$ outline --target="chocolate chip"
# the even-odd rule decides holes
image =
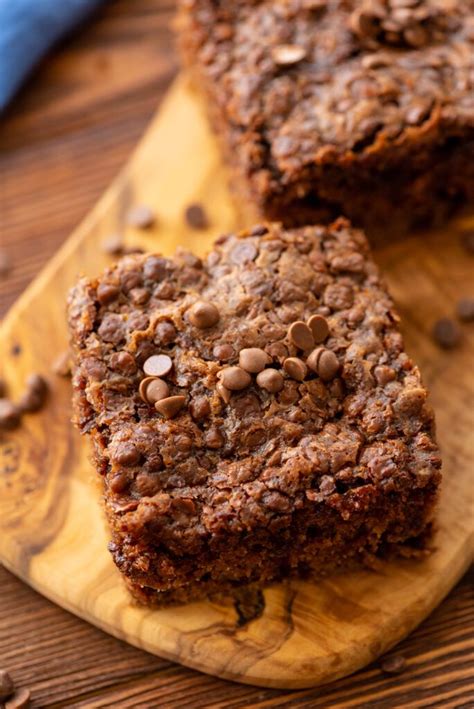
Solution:
[[[156,402],[155,407],[156,411],[162,415],[165,419],[170,419],[177,415],[184,405],[186,401],[186,397],[182,395],[174,395],[176,396],[171,396]]]
[[[122,470],[112,476],[108,481],[108,485],[110,489],[114,492],[119,493],[123,492],[128,486],[130,481],[128,476]]]
[[[71,357],[69,351],[64,351],[57,357],[52,366],[52,371],[58,376],[65,378],[71,376]]]
[[[192,418],[198,421],[208,418],[211,412],[211,406],[208,398],[204,396],[198,396],[193,399],[189,406],[189,408]]]
[[[177,333],[176,329],[172,323],[166,321],[162,321],[157,324],[155,328],[155,333],[154,340],[159,343],[163,345],[167,345],[172,343],[176,340]]]
[[[262,371],[257,375],[256,380],[258,386],[272,393],[276,393],[282,390],[284,383],[284,379],[281,373],[275,369],[269,368]]]
[[[304,47],[293,44],[281,44],[283,45],[278,45],[272,48],[271,53],[273,61],[279,66],[290,66],[300,62],[306,57],[306,51]]]
[[[6,381],[2,378],[0,378],[0,398],[2,398],[6,397],[6,396],[8,389]]]
[[[215,325],[220,320],[220,313],[214,304],[203,301],[198,301],[189,309],[189,319],[192,325],[200,329],[206,329]]]
[[[460,342],[462,333],[458,324],[450,318],[446,317],[440,319],[434,324],[432,332],[435,342],[441,347],[445,349],[451,349],[457,346]]]
[[[139,385],[139,394],[143,401],[144,401],[149,404],[146,394],[146,389],[148,385],[149,384],[156,378],[152,376],[148,376],[141,380],[140,384]]]
[[[98,334],[105,342],[109,342],[117,346],[125,337],[124,324],[120,315],[113,313],[107,313],[104,317],[98,329]]]
[[[161,379],[157,378],[152,378],[152,380],[147,382],[146,386],[144,388],[144,395],[145,401],[150,404],[154,404],[159,401],[169,397],[169,387],[167,383]]]
[[[221,361],[227,361],[233,357],[235,353],[234,349],[231,344],[225,343],[216,345],[213,349],[213,356],[217,359]]]
[[[25,709],[30,706],[31,695],[30,690],[24,688],[15,692],[15,694],[7,701],[5,705],[5,709]]]
[[[308,325],[301,321],[293,322],[289,329],[288,335],[292,343],[301,350],[308,350],[313,348],[315,343],[312,332]]]
[[[219,395],[227,405],[230,402],[231,398],[231,391],[224,386],[221,382],[217,382],[216,389]]]
[[[29,706],[30,702],[31,694],[29,690],[24,688],[18,690],[6,701],[5,705],[5,709],[24,709]]]
[[[329,326],[327,321],[325,317],[317,314],[310,317],[307,323],[313,335],[315,344],[318,344],[324,341],[328,337],[329,333]]]
[[[156,220],[154,212],[149,206],[143,204],[141,205],[137,205],[131,208],[127,214],[126,218],[126,222],[129,226],[140,229],[147,229],[154,225]]]
[[[187,223],[191,228],[200,230],[209,228],[209,222],[205,211],[202,205],[198,203],[194,203],[187,206],[185,213],[185,219]]]
[[[275,358],[281,360],[285,359],[288,355],[288,350],[286,346],[281,342],[275,342],[267,345],[266,350],[272,358]]]
[[[290,357],[284,360],[283,367],[286,373],[292,378],[298,381],[303,381],[307,374],[308,369],[306,364],[300,359],[296,357]]]
[[[225,439],[223,435],[220,430],[212,426],[206,433],[204,437],[204,442],[207,447],[213,449],[218,449],[222,447],[225,443]]]
[[[115,284],[107,283],[101,283],[97,289],[97,299],[102,306],[109,303],[116,299],[120,291],[119,287]]]
[[[460,238],[461,244],[467,253],[474,254],[474,230],[470,230],[462,233]]]
[[[107,237],[102,241],[101,246],[102,250],[108,255],[119,256],[123,254],[124,248],[123,240],[121,235],[116,234],[112,234]]]
[[[243,348],[239,354],[239,365],[246,371],[250,373],[259,373],[264,369],[266,365],[270,364],[272,360],[270,356],[261,348]]]
[[[149,376],[160,377],[166,376],[171,371],[173,364],[172,360],[167,354],[161,354],[157,355],[153,355],[145,360],[143,367],[144,373]]]
[[[23,393],[18,402],[18,407],[22,413],[29,412],[35,412],[41,409],[45,402],[49,388],[47,383],[43,376],[39,374],[34,373],[29,375],[26,381],[26,391]]]
[[[251,382],[251,378],[250,374],[239,366],[231,366],[220,371],[218,377],[219,375],[220,380],[224,387],[231,391],[238,391],[247,387]]]
[[[120,465],[129,466],[135,465],[140,459],[140,453],[137,447],[133,443],[129,442],[123,442],[118,445],[112,456],[113,462]]]
[[[110,364],[111,368],[125,375],[133,375],[137,370],[137,366],[136,362],[134,358],[130,353],[124,351],[120,351],[112,354],[110,360]]]
[[[0,701],[5,699],[11,695],[14,691],[14,684],[12,679],[9,673],[5,670],[0,670]]]
[[[132,302],[136,305],[143,305],[147,303],[151,296],[151,293],[149,289],[144,287],[140,287],[131,289],[128,295]]]
[[[339,369],[339,362],[334,352],[323,347],[321,347],[314,350],[308,357],[307,362],[308,367],[318,374],[323,381],[329,381],[334,378]]]
[[[25,395],[23,395],[17,404],[15,404],[7,398],[0,399],[0,430],[13,430],[19,425],[23,411],[30,410],[30,409],[23,408]],[[26,401],[27,405],[29,405],[29,401]]]
[[[399,674],[405,669],[406,665],[406,659],[401,655],[395,655],[386,658],[382,658],[381,664],[381,668],[385,673],[390,674]]]
[[[458,318],[464,322],[469,322],[474,320],[474,298],[470,297],[466,297],[459,300],[456,311],[457,311]]]
[[[143,271],[145,279],[151,280],[157,282],[163,280],[167,273],[167,268],[168,264],[167,260],[161,257],[155,256],[149,256],[146,260],[143,267]]]
[[[396,380],[396,373],[394,369],[388,366],[384,365],[379,365],[374,368],[374,375],[376,380],[379,385],[383,386],[390,382]]]
[[[245,239],[241,239],[232,250],[230,254],[230,258],[232,262],[237,265],[242,265],[245,263],[252,261],[256,258],[258,252],[256,247],[252,241]]]
[[[11,269],[11,260],[8,254],[4,249],[0,249],[0,278],[5,278],[9,273]]]
[[[415,25],[404,30],[403,35],[405,40],[408,45],[415,48],[419,48],[425,46],[429,41],[429,35],[426,29],[419,25]]]

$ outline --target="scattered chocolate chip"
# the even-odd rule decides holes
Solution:
[[[284,383],[284,379],[281,373],[275,369],[269,368],[262,371],[257,375],[256,380],[258,386],[272,393],[276,393],[282,390]]]
[[[186,397],[182,395],[174,395],[176,396],[171,396],[164,399],[160,400],[155,403],[155,407],[156,411],[162,415],[165,419],[170,419],[177,415],[184,405],[186,401]]]
[[[241,368],[250,373],[259,373],[264,369],[266,365],[270,364],[272,360],[270,356],[261,348],[243,348],[239,354],[239,364]]]
[[[131,466],[137,464],[140,459],[140,453],[137,447],[133,443],[129,442],[124,442],[119,444],[113,454],[113,462],[117,464],[127,466]]]
[[[317,314],[310,317],[307,323],[313,335],[316,344],[322,343],[329,335],[329,326],[327,321],[325,317]]]
[[[238,391],[247,387],[251,382],[251,378],[250,374],[239,366],[231,366],[220,371],[218,375],[224,387],[231,391]]]
[[[306,57],[306,50],[301,46],[293,44],[282,44],[272,48],[271,53],[273,61],[279,66],[290,66],[300,62]]]
[[[398,674],[402,672],[406,667],[406,658],[401,655],[394,655],[383,659],[382,657],[381,666],[382,671],[388,674]]]
[[[49,388],[47,382],[43,376],[39,374],[33,373],[26,379],[26,389],[18,401],[18,407],[22,413],[30,413],[40,410],[45,402]]]
[[[221,361],[227,361],[233,357],[235,353],[234,349],[232,345],[225,343],[216,345],[213,349],[213,356],[217,359]]]
[[[228,389],[220,382],[218,382],[216,386],[216,389],[219,395],[227,405],[230,401],[232,392]]]
[[[10,352],[12,356],[16,357],[20,355],[22,352],[22,346],[18,343],[14,343],[16,344],[12,345]]]
[[[458,324],[450,318],[446,317],[440,319],[434,324],[432,332],[435,342],[441,347],[445,349],[451,349],[457,346],[460,342],[462,333]]]
[[[120,291],[118,285],[110,283],[101,283],[97,289],[97,299],[101,305],[105,305],[111,302],[116,299]]]
[[[5,699],[11,695],[14,691],[14,684],[12,679],[9,673],[5,670],[0,670],[0,701]]]
[[[318,374],[323,381],[330,381],[337,374],[340,365],[336,355],[330,350],[323,347],[320,347],[312,351],[307,360],[308,367]]]
[[[8,254],[4,249],[0,249],[0,278],[5,278],[9,273],[11,269],[11,260]]]
[[[2,398],[6,397],[7,391],[8,389],[6,381],[2,378],[0,378],[0,398]]]
[[[216,306],[211,303],[203,301],[198,301],[189,309],[189,319],[192,325],[201,329],[206,329],[215,325],[220,320],[220,314]]]
[[[300,359],[296,357],[290,357],[284,360],[283,367],[286,373],[292,378],[298,381],[303,381],[307,374],[308,368],[306,364]]]
[[[159,401],[165,399],[169,397],[169,387],[167,383],[161,379],[157,378],[154,378],[150,381],[149,381],[144,389],[145,399],[149,404],[154,404]]]
[[[31,694],[29,690],[24,688],[18,690],[8,699],[5,704],[5,709],[24,709],[29,706],[30,702]]]
[[[461,244],[467,253],[474,254],[474,230],[470,230],[462,233],[460,238]]]
[[[126,219],[127,225],[134,228],[143,229],[149,228],[155,224],[156,218],[152,209],[148,206],[144,204],[138,205],[131,208],[127,214]]]
[[[293,322],[289,329],[288,335],[292,343],[301,350],[309,350],[313,348],[315,343],[312,332],[308,325],[301,321]]]
[[[102,241],[101,246],[102,249],[106,254],[114,256],[118,256],[122,255],[124,251],[124,247],[123,240],[121,236],[117,234],[112,234],[107,237]]]
[[[173,364],[172,360],[167,354],[160,354],[158,355],[153,355],[147,358],[143,364],[143,370],[145,374],[149,376],[160,377],[166,376],[171,371]]]
[[[456,311],[457,311],[458,318],[464,322],[469,322],[474,320],[474,298],[470,297],[466,297],[459,300]]]
[[[69,351],[64,351],[57,357],[52,366],[52,371],[58,376],[66,378],[71,376],[71,359]]]
[[[200,230],[209,228],[209,222],[205,211],[202,205],[198,203],[194,203],[187,206],[185,213],[185,219],[187,223],[191,228]]]

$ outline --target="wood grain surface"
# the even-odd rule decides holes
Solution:
[[[449,602],[436,614],[451,613],[441,627],[428,625],[410,638],[412,655],[407,673],[396,679],[384,679],[378,670],[372,669],[318,692],[299,692],[292,694],[255,690],[208,678],[154,659],[124,647],[54,608],[41,599],[36,600],[42,610],[34,613],[14,597],[18,594],[19,583],[12,580],[3,584],[0,611],[2,638],[0,654],[16,672],[19,682],[25,681],[32,687],[37,706],[71,705],[84,706],[278,706],[374,706],[467,706],[473,701],[473,691],[469,676],[469,652],[472,648],[472,631],[466,621],[472,608],[472,591],[466,581],[461,599],[450,612]],[[31,206],[24,197],[6,201],[6,228],[1,234],[9,244],[11,231],[7,220],[11,216],[22,219],[22,210],[31,216],[17,232],[29,247],[18,252],[35,259],[41,258],[40,250],[34,247],[35,238],[28,240],[28,229],[38,228]],[[93,30],[100,33],[108,26],[109,18],[124,20],[123,27],[130,23],[124,3],[113,6]],[[144,25],[151,25],[150,16],[163,17],[160,3],[136,3],[132,15],[144,13]],[[2,164],[9,165],[12,172],[1,172],[8,177],[15,171],[30,179],[31,165],[23,173],[13,157],[15,152],[14,141],[10,141],[13,147],[1,154]],[[52,194],[44,187],[43,200],[50,201],[51,219],[56,217],[54,206],[65,179],[63,174]],[[430,325],[423,320],[426,314],[423,308],[411,315],[423,332]],[[60,166],[68,164],[73,176],[76,164],[64,157],[56,159]],[[15,113],[12,113],[4,128],[14,134]],[[117,680],[117,690],[105,692],[100,688],[101,680],[109,687]],[[449,366],[450,360],[441,358],[437,364],[438,371]],[[12,632],[12,611],[15,607],[17,614],[15,625],[19,630]],[[79,161],[85,151],[83,145],[74,153]],[[38,165],[37,186],[42,187],[41,171]],[[96,155],[100,152],[100,142],[92,142]],[[463,399],[463,392],[455,387],[452,393]],[[104,648],[88,652],[96,642]],[[81,191],[77,183],[67,188],[72,191]],[[52,622],[45,609],[59,619]],[[14,290],[14,281],[10,279],[9,294]],[[78,665],[71,670],[71,658],[75,659]],[[435,307],[444,307],[441,296]],[[76,634],[66,623],[78,628]],[[85,633],[81,652],[81,633]],[[47,212],[41,224],[47,224]],[[451,295],[456,295],[453,281]],[[65,210],[62,220],[70,216]],[[457,378],[450,372],[455,386]],[[21,590],[30,599],[26,588]],[[130,657],[137,658],[135,666]],[[95,169],[91,167],[91,181]],[[15,189],[21,185],[15,180]],[[101,662],[105,671],[100,672]]]

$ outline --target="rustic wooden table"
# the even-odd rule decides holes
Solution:
[[[178,67],[170,27],[174,3],[169,0],[118,0],[99,13],[91,24],[52,54],[14,102],[0,124],[0,246],[10,254],[14,268],[7,279],[0,280],[0,317],[94,203],[129,156]],[[474,603],[473,574],[468,574],[432,616],[396,650],[408,659],[404,673],[389,677],[376,665],[322,689],[287,692],[248,687],[209,677],[139,651],[108,636],[49,603],[0,567],[0,667],[9,668],[18,686],[30,687],[35,707],[229,707],[450,707],[474,707]]]

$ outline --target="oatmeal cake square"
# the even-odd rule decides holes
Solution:
[[[316,223],[344,214],[373,234],[384,235],[441,219],[459,205],[474,199],[474,0],[235,0],[181,0],[178,24],[182,53],[196,83],[205,96],[209,113],[231,171],[238,205],[253,203],[264,217],[281,220],[290,225]]]
[[[74,356],[74,408],[77,427],[91,439],[96,468],[102,479],[105,508],[112,536],[109,550],[137,599],[152,604],[186,601],[251,585],[261,586],[289,576],[315,577],[373,561],[399,551],[417,554],[429,529],[440,480],[440,460],[433,434],[433,417],[418,368],[405,352],[393,303],[380,277],[363,234],[341,218],[329,226],[314,226],[288,230],[274,223],[220,238],[205,261],[181,250],[172,260],[155,255],[127,256],[96,279],[81,279],[69,297],[69,323]]]

